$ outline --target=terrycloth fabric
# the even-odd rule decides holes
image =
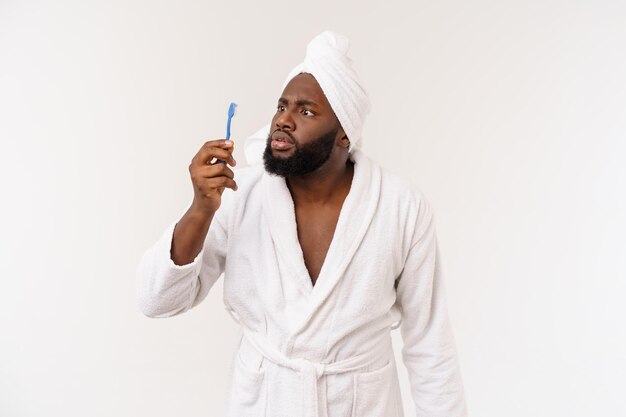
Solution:
[[[303,72],[313,75],[320,86],[350,141],[349,151],[360,147],[363,127],[366,116],[370,111],[371,106],[369,98],[354,68],[352,59],[348,56],[349,46],[349,41],[347,37],[332,31],[324,31],[309,42],[303,62],[297,65],[290,71],[283,84],[283,90],[293,77]],[[245,149],[246,159],[250,165],[259,163],[262,159],[262,153],[270,128],[269,123],[245,141]]]
[[[244,140],[244,154],[246,161],[250,166],[263,164],[263,153],[266,146],[271,124],[267,124],[249,137]]]
[[[230,417],[263,416],[402,417],[403,413],[396,364],[391,345],[390,331],[400,324],[403,341],[402,358],[408,370],[412,395],[420,417],[463,417],[467,415],[463,387],[453,334],[448,318],[444,283],[441,271],[432,208],[421,192],[406,181],[380,167],[357,148],[349,157],[356,163],[350,191],[343,204],[333,238],[315,285],[311,281],[299,242],[293,201],[284,178],[268,174],[260,165],[235,170],[238,191],[226,190],[200,253],[190,264],[179,266],[171,262],[170,251],[175,221],[170,224],[159,239],[142,257],[137,272],[138,305],[148,317],[169,317],[182,313],[199,304],[223,272],[225,306],[242,326],[243,336],[234,358],[226,415]]]
[[[348,57],[349,41],[346,37],[332,31],[324,31],[313,39],[307,46],[306,55],[303,62],[292,69],[284,83],[283,89],[290,80],[301,72],[305,72],[314,76],[328,100],[340,123],[350,140],[352,146],[358,146],[360,140],[365,117],[369,113],[371,105],[367,93],[363,87],[352,64],[352,59]]]

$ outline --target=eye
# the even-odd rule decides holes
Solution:
[[[278,105],[277,107],[277,111],[282,111],[283,108],[284,110],[284,106],[282,105]]]
[[[303,114],[304,112],[305,116],[309,115],[312,116],[315,114],[313,113],[309,110],[307,109],[303,109]],[[308,114],[305,113],[308,112]]]

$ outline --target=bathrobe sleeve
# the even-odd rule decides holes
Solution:
[[[419,417],[465,417],[467,413],[464,392],[454,338],[448,317],[444,282],[442,276],[433,212],[429,202],[422,195],[417,202],[417,216],[409,250],[403,270],[397,282],[397,300],[402,311],[401,332],[403,340],[402,359],[407,369],[410,382],[412,397]]]
[[[206,297],[210,289],[224,271],[226,257],[227,233],[220,215],[220,208],[214,217],[201,250],[194,260],[185,265],[176,265],[171,258],[171,245],[174,231],[177,221],[170,224],[155,243],[143,255],[138,265],[136,279],[136,293],[138,305],[143,314],[152,318],[161,318],[174,316],[184,312],[197,305]]]

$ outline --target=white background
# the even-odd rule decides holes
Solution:
[[[435,210],[451,314],[471,417],[626,416],[626,302],[626,2],[604,0],[351,2],[52,1],[0,1],[0,280],[0,416],[219,416],[221,412],[237,329],[221,303],[221,279],[201,305],[173,319],[148,319],[139,312],[135,298],[135,271],[140,256],[189,205],[193,194],[187,166],[204,141],[224,136],[228,104],[233,100],[240,104],[232,126],[238,162],[244,166],[243,139],[271,120],[285,75],[303,59],[307,42],[324,29],[333,29],[351,38],[351,55],[374,104],[365,128],[364,151],[383,166],[412,180],[427,195]],[[405,372],[400,372],[407,416],[414,415]]]

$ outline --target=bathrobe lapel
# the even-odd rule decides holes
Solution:
[[[302,326],[306,325],[309,318],[328,297],[341,279],[346,268],[352,259],[364,236],[371,222],[379,200],[381,180],[380,168],[375,164],[359,149],[355,149],[350,156],[355,163],[354,174],[350,190],[343,204],[333,238],[314,287],[305,264],[302,250],[298,239],[294,203],[284,178],[263,173],[263,214],[271,234],[278,255],[293,273],[293,279],[297,281],[301,292],[309,305],[308,313],[303,319]]]

